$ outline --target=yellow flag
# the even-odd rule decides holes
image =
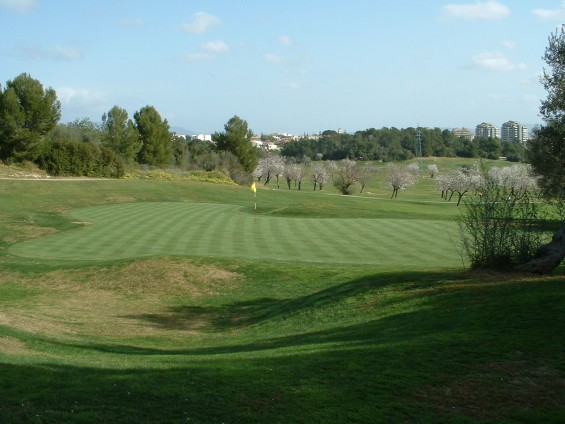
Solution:
[[[253,183],[250,188],[251,191],[255,193],[256,191],[256,185],[257,184]]]

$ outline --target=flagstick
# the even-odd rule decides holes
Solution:
[[[254,193],[254,220],[256,224],[256,213],[257,207],[256,194],[256,190]]]

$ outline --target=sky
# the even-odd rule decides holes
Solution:
[[[154,106],[171,127],[180,127],[198,133],[222,132],[225,124],[235,114],[246,121],[255,134],[278,132],[301,134],[341,128],[349,133],[370,128],[395,127],[473,128],[482,121],[498,125],[513,119],[529,126],[540,123],[539,106],[546,93],[538,79],[545,65],[542,58],[549,39],[565,21],[565,1],[559,0],[189,0],[0,0],[0,85],[25,72],[56,91],[62,106],[62,123],[84,118],[100,123],[102,115],[116,105],[126,109],[131,116],[146,105]]]

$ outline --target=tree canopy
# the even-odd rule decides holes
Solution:
[[[141,142],[141,148],[138,154],[138,163],[156,166],[160,166],[168,164],[171,159],[172,151],[172,135],[169,130],[169,125],[166,119],[164,121],[153,106],[145,106],[134,114],[135,126],[139,134]]]
[[[540,184],[546,196],[553,199],[557,199],[563,222],[560,231],[553,235],[551,242],[541,247],[534,258],[519,269],[533,272],[546,273],[550,272],[560,264],[565,257],[565,214],[563,206],[565,198],[565,59],[565,24],[549,36],[549,42],[545,52],[544,59],[549,68],[544,70],[541,81],[547,91],[547,97],[542,103],[540,111],[546,123],[535,134],[529,145],[528,157],[531,164],[536,173],[541,176]]]
[[[0,159],[18,160],[29,159],[32,155],[31,149],[51,130],[55,127],[61,116],[61,105],[57,98],[55,90],[51,88],[44,89],[41,83],[33,78],[28,74],[22,73],[13,80],[7,82],[5,89],[0,92]]]
[[[542,74],[541,81],[547,91],[547,98],[542,101],[540,112],[546,124],[537,130],[534,137],[529,144],[528,158],[534,169],[542,178],[540,183],[547,196],[562,198],[565,196],[565,142],[565,24],[554,33],[550,35],[548,45],[543,58],[548,66]]]
[[[420,131],[422,151],[423,156],[482,158],[497,159],[501,156],[505,156],[512,161],[519,161],[524,159],[524,146],[516,142],[510,142],[500,143],[499,139],[480,137],[476,137],[471,140],[455,136],[452,131],[438,128],[409,128],[401,129],[384,127],[380,129],[372,128],[350,134],[339,134],[334,131],[325,131],[316,137],[287,142],[282,148],[281,152],[283,156],[299,158],[307,157],[312,158],[320,157],[325,160],[341,160],[346,158],[358,160],[377,160],[385,162],[409,160],[415,156],[417,132]]]
[[[141,147],[141,141],[137,130],[132,120],[130,119],[126,110],[117,106],[113,106],[102,118],[103,144],[117,153],[126,163],[133,163]]]
[[[227,151],[232,153],[236,156],[246,172],[252,172],[258,164],[258,152],[252,143],[253,132],[248,127],[248,122],[234,115],[224,126],[224,132],[217,132],[213,134],[212,138],[216,145],[217,151]]]

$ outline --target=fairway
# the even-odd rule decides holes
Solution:
[[[86,260],[97,261],[167,255],[205,256],[258,259],[269,261],[311,262],[337,264],[370,264],[393,269],[398,266],[421,269],[452,268],[460,266],[460,258],[452,240],[457,238],[457,226],[452,222],[411,219],[346,219],[254,216],[249,210],[235,205],[181,202],[148,202],[98,206],[74,210],[66,216],[72,221],[83,224],[81,228],[14,244],[8,251],[13,255],[34,258],[64,260]]]

